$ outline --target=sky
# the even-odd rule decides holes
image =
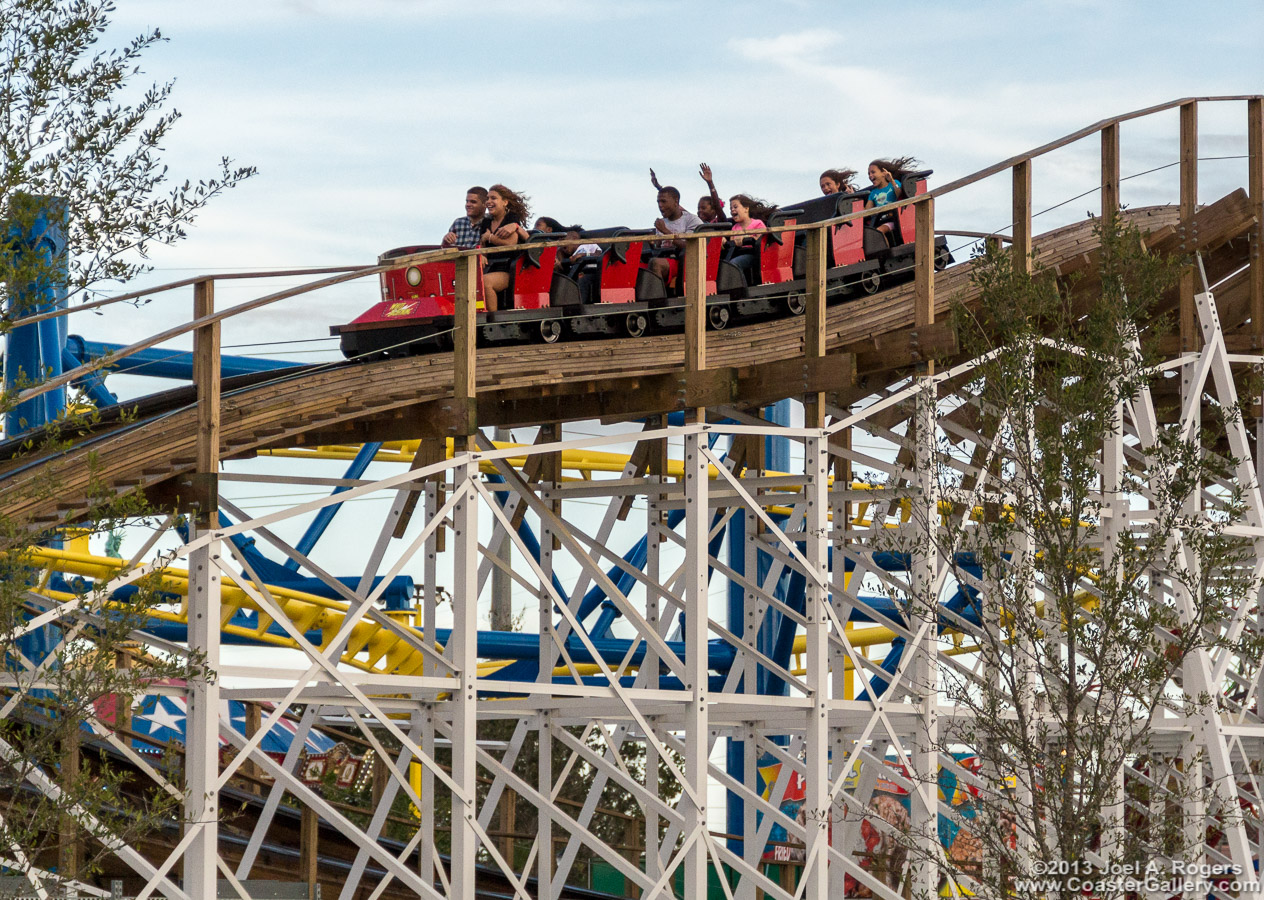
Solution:
[[[138,84],[175,80],[172,105],[184,115],[165,148],[174,178],[213,175],[222,156],[259,168],[258,175],[212,204],[178,247],[156,249],[150,282],[161,283],[199,273],[369,263],[389,247],[437,241],[461,211],[466,187],[501,182],[530,196],[533,213],[588,226],[647,226],[658,215],[647,169],[680,188],[687,202],[705,190],[697,163],[710,163],[722,196],[742,191],[785,205],[814,195],[820,170],[839,165],[863,170],[872,157],[912,154],[934,169],[932,188],[1106,117],[1180,97],[1264,92],[1264,4],[1218,2],[1214,15],[1194,23],[1187,4],[1168,2],[915,2],[885,7],[787,0],[750,2],[357,0],[210,0],[200,3],[118,0],[109,41],[158,27],[168,40],[148,53]],[[366,280],[285,303],[225,328],[225,345],[323,337],[330,323],[351,319],[376,298],[377,286]],[[187,318],[191,301],[187,291],[103,317],[73,316],[70,331],[125,342]],[[1039,211],[1094,187],[1098,147],[1092,140],[1035,166],[1035,207]],[[1001,177],[939,203],[937,225],[987,231],[1008,224],[1008,180]],[[1176,113],[1123,129],[1124,176],[1171,163],[1176,153]],[[1201,155],[1244,154],[1244,106],[1203,104]],[[1244,161],[1204,161],[1201,181],[1204,201],[1246,181]],[[1135,205],[1174,197],[1174,168],[1125,183],[1124,201]],[[329,341],[269,347],[239,347],[239,352],[305,360],[331,358]],[[220,283],[221,306],[257,296],[287,281]],[[1098,201],[1093,194],[1044,216],[1036,231],[1082,218]]]

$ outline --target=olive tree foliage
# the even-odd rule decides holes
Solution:
[[[138,35],[119,48],[99,45],[114,8],[110,0],[0,0],[0,206],[10,225],[30,225],[36,204],[30,198],[56,198],[63,206],[68,228],[68,294],[72,298],[105,281],[125,282],[146,270],[145,258],[152,246],[180,241],[194,217],[212,198],[253,175],[253,167],[237,167],[225,156],[213,178],[173,181],[162,159],[163,143],[181,114],[167,106],[174,83],[140,85],[142,55],[164,39],[157,29]],[[32,254],[17,254],[10,245],[0,260],[4,324],[27,312],[14,302],[14,290],[49,276]]]
[[[91,879],[122,849],[179,818],[182,784],[177,758],[150,757],[149,765],[164,773],[159,781],[140,774],[144,767],[124,759],[133,739],[125,730],[132,701],[165,680],[186,677],[202,665],[199,659],[156,649],[136,633],[158,604],[180,602],[160,570],[121,593],[104,588],[127,567],[50,574],[49,554],[71,537],[157,521],[143,497],[123,492],[91,473],[87,497],[74,497],[75,519],[49,526],[0,510],[0,821],[0,865],[40,880],[56,869],[59,877]],[[149,250],[181,240],[196,214],[212,199],[255,173],[225,158],[213,178],[174,180],[163,163],[163,145],[180,115],[168,106],[173,84],[145,84],[141,56],[164,38],[154,29],[117,46],[106,45],[113,5],[105,0],[0,0],[0,333],[42,308],[61,283],[71,306],[105,283],[122,284],[146,270]],[[12,459],[53,457],[92,423],[92,414],[73,414],[4,448],[1,478],[20,470]],[[62,498],[63,484],[52,466],[49,474],[27,478],[8,496],[50,501]],[[65,249],[37,250],[43,238],[41,208],[65,222]],[[0,393],[0,416],[14,407],[17,391]],[[44,373],[27,373],[19,389],[40,384]]]
[[[1254,629],[1260,585],[1253,580],[1254,547],[1229,529],[1243,523],[1244,495],[1221,439],[1241,410],[1212,404],[1200,427],[1182,433],[1146,346],[1164,330],[1158,310],[1172,293],[1177,263],[1148,254],[1138,231],[1113,217],[1095,224],[1102,245],[1091,271],[1069,281],[1037,267],[1029,274],[1007,251],[992,247],[976,260],[977,302],[957,306],[956,321],[962,350],[980,363],[954,387],[963,404],[939,409],[945,426],[931,456],[940,512],[928,522],[924,514],[887,542],[913,559],[933,551],[963,590],[954,603],[916,579],[898,595],[912,622],[928,622],[964,650],[938,657],[936,692],[959,714],[940,720],[938,736],[922,735],[946,762],[952,754],[975,754],[981,767],[977,779],[955,772],[967,802],[949,811],[941,804],[940,837],[960,829],[969,836],[942,857],[920,859],[980,897],[1030,896],[1020,879],[1058,869],[1084,878],[1113,863],[1144,863],[1202,853],[1206,823],[1181,818],[1181,810],[1203,806],[1224,825],[1239,816],[1234,785],[1214,782],[1195,744],[1163,737],[1161,724],[1228,712],[1217,685],[1200,686],[1194,674],[1200,658],[1230,656],[1229,678],[1252,679],[1246,661],[1260,658],[1261,638]],[[1068,878],[1057,877],[1047,893],[1068,899],[1081,893]],[[1143,425],[1147,405],[1158,395],[1157,431]],[[1111,475],[1110,453],[1122,453],[1118,479]],[[1248,626],[1236,632],[1226,626],[1244,615]]]

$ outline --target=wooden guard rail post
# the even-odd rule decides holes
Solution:
[[[1197,206],[1198,146],[1197,101],[1190,101],[1180,105],[1180,185],[1179,189],[1180,227],[1183,237],[1182,250],[1189,253],[1195,245],[1196,236],[1193,232],[1193,217]],[[1179,319],[1181,350],[1185,352],[1199,349],[1201,343],[1194,300],[1196,290],[1196,265],[1188,265],[1182,269],[1179,285]]]
[[[453,332],[454,350],[453,360],[454,396],[453,420],[456,426],[456,450],[471,449],[468,439],[477,428],[476,369],[476,349],[477,329],[476,324],[477,258],[463,255],[456,260],[454,328]]]
[[[934,243],[934,198],[923,195],[915,205],[915,235],[914,268],[915,279],[914,320],[915,328],[933,324],[935,320],[934,271],[935,248]],[[934,363],[930,359],[921,364],[924,368],[923,374],[934,374]],[[1016,238],[1014,251],[1017,255],[1019,242]]]
[[[708,314],[706,306],[706,237],[691,235],[686,238],[683,279],[685,300],[685,351],[686,393],[698,373],[707,368],[706,353],[706,329]],[[706,411],[703,406],[695,409],[696,422],[703,423],[706,419]]]
[[[191,485],[193,495],[191,499],[197,506],[198,525],[202,527],[217,527],[218,498],[216,480],[219,466],[221,369],[220,349],[221,337],[220,323],[217,319],[194,330],[193,377],[197,393],[198,427],[196,474]],[[197,282],[194,289],[194,319],[201,319],[214,314],[214,280],[207,279]]]
[[[1102,128],[1101,135],[1101,213],[1104,221],[1109,225],[1117,214],[1120,204],[1120,131],[1118,123],[1111,123]]]
[[[1015,271],[1030,272],[1031,258],[1033,247],[1032,222],[1032,165],[1030,160],[1024,160],[1014,165],[1012,172],[1012,223],[1013,241],[1011,249],[1013,256],[1013,266]],[[921,240],[920,230],[917,239]],[[933,240],[933,228],[931,234]]]
[[[804,356],[808,359],[818,359],[826,356],[826,309],[827,305],[826,258],[826,243],[827,229],[822,227],[806,232],[805,300],[806,304],[804,320]],[[822,391],[803,395],[804,409],[804,425],[808,428],[822,428],[825,423],[825,395]]]

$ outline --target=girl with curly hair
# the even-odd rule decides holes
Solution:
[[[738,194],[731,197],[729,203],[733,232],[742,232],[758,230],[766,227],[766,220],[776,209],[761,201],[746,194]],[[758,238],[752,237],[734,237],[729,240],[728,257],[742,272],[748,285],[756,282],[755,275],[759,260]]]
[[[517,245],[522,239],[522,227],[529,217],[528,196],[514,192],[503,184],[494,184],[488,191],[487,208],[488,216],[483,220],[480,242],[481,246],[507,247]],[[509,287],[513,258],[511,254],[499,254],[485,257],[483,284],[486,311],[496,311],[499,306],[499,295]]]
[[[900,157],[895,159],[875,159],[870,163],[867,173],[872,185],[865,208],[881,207],[903,199],[902,180],[914,171],[919,162],[912,157]],[[866,219],[867,227],[874,227],[890,243],[895,221],[895,214],[888,212]]]

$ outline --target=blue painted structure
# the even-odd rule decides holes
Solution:
[[[193,357],[191,352],[158,347],[142,350],[111,362],[106,367],[106,371],[188,381],[192,381]],[[272,359],[221,355],[221,376],[227,378],[241,375],[265,373],[295,367],[295,363]],[[124,349],[126,345],[88,340],[78,335],[70,335],[66,340],[66,350],[78,365],[113,355]]]
[[[66,205],[58,198],[23,195],[16,198],[14,205],[22,210],[18,219],[7,222],[4,228],[5,241],[15,252],[20,266],[30,262],[36,275],[31,281],[14,287],[14,298],[9,312],[19,318],[64,308],[66,302],[68,273]],[[65,316],[15,328],[7,335],[4,368],[5,386],[9,390],[63,374],[61,348],[65,331]],[[18,405],[5,416],[5,435],[11,438],[54,421],[64,413],[67,393],[63,387],[45,393]]]

